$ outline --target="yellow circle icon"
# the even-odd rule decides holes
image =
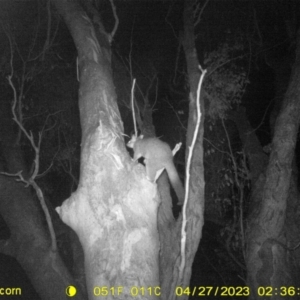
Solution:
[[[77,291],[75,287],[73,286],[69,286],[66,288],[66,292],[67,296],[72,297],[76,295]]]

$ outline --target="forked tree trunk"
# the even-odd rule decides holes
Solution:
[[[158,290],[150,290],[145,288],[159,286],[158,258],[159,254],[159,239],[157,229],[157,214],[158,204],[157,191],[155,185],[148,181],[141,166],[133,165],[124,144],[122,123],[117,105],[111,70],[109,36],[105,31],[97,13],[89,2],[80,2],[85,6],[84,11],[77,1],[55,0],[55,5],[65,21],[70,31],[78,51],[78,65],[80,80],[79,104],[82,133],[80,179],[78,188],[64,204],[58,209],[61,219],[77,233],[84,250],[86,277],[89,299],[98,299],[102,297],[109,299],[126,299],[130,298],[141,299],[157,299]]]
[[[187,232],[186,261],[182,282],[178,282],[178,253],[175,258],[166,252],[161,257],[161,283],[159,279],[159,244],[157,228],[157,211],[159,203],[156,186],[148,181],[141,166],[133,166],[125,149],[122,136],[123,129],[116,101],[110,69],[110,49],[107,36],[99,19],[87,3],[87,11],[94,16],[87,21],[87,17],[75,1],[56,0],[54,3],[64,18],[76,44],[79,53],[80,93],[79,103],[82,131],[82,144],[80,181],[78,189],[58,210],[62,219],[77,232],[84,249],[88,291],[90,299],[98,299],[100,294],[108,299],[116,296],[120,299],[133,297],[132,292],[138,292],[135,299],[156,299],[161,291],[163,299],[173,298],[176,285],[188,286],[191,275],[192,264],[200,239],[203,222],[204,190],[203,163],[203,123],[200,131],[192,162],[190,190],[190,198],[187,208]],[[188,142],[189,146],[195,126],[196,104],[196,89],[200,74],[197,68],[198,64],[195,54],[193,28],[189,22],[186,29],[185,49],[189,67],[194,63],[193,71],[189,71],[191,83],[190,112]],[[168,239],[161,241],[161,251],[178,249],[180,242],[180,220],[171,232]],[[187,1],[185,22],[187,23],[192,13],[192,1]],[[138,291],[129,290],[134,286],[141,287]],[[113,288],[118,286],[123,287],[119,291]],[[97,24],[90,23],[92,18]],[[153,287],[152,291],[144,288]],[[177,247],[169,247],[175,243]],[[100,285],[105,289],[96,288]],[[97,27],[99,31],[93,31]],[[155,288],[161,286],[161,290]]]

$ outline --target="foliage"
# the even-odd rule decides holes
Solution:
[[[244,234],[244,219],[247,213],[248,199],[248,195],[250,188],[250,176],[248,166],[247,158],[242,149],[242,145],[240,141],[237,137],[237,133],[234,123],[228,119],[226,127],[224,120],[215,121],[214,127],[210,118],[206,125],[206,134],[210,136],[210,140],[206,140],[205,147],[206,179],[208,180],[207,189],[208,197],[215,203],[214,207],[218,212],[220,219],[224,221],[225,227],[220,233],[225,245],[227,252],[236,265],[243,269],[245,243]]]
[[[241,101],[242,96],[245,90],[246,85],[248,81],[246,72],[240,61],[242,57],[241,54],[244,48],[241,40],[238,40],[233,44],[226,42],[220,45],[217,50],[211,52],[205,55],[204,62],[207,67],[208,65],[208,75],[205,82],[205,102],[207,107],[206,112],[212,119],[225,118],[228,111],[233,108],[234,105],[238,105]]]

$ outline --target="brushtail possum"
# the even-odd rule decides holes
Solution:
[[[146,173],[148,178],[152,181],[154,181],[156,176],[157,171],[164,168],[166,169],[169,179],[178,199],[178,204],[182,204],[184,200],[184,189],[182,183],[180,179],[177,171],[173,162],[173,157],[171,149],[168,144],[162,141],[157,138],[143,138],[143,136],[137,137],[133,135],[131,139],[127,144],[128,148],[133,148],[134,152],[134,160],[138,160],[140,157],[144,157],[144,161],[146,168]]]

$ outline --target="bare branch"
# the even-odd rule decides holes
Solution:
[[[195,26],[199,24],[201,19],[202,14],[207,4],[208,4],[209,0],[206,0],[206,1],[202,7],[201,10],[200,9],[200,3],[198,3],[195,13],[195,15],[198,13],[197,19],[195,20],[194,25]],[[199,9],[200,11],[199,13],[198,14]]]
[[[196,101],[197,109],[197,122],[195,126],[195,130],[193,135],[193,139],[190,147],[187,162],[186,171],[185,192],[186,190],[183,206],[182,212],[183,220],[182,218],[181,239],[181,261],[179,269],[179,281],[180,283],[183,277],[183,273],[185,266],[185,258],[186,236],[186,229],[187,221],[186,210],[188,199],[189,194],[190,172],[191,161],[198,134],[201,121],[200,97],[201,88],[207,69],[203,70],[200,65],[199,67],[202,72],[199,81],[197,91],[197,97]]]
[[[178,35],[176,34],[173,26],[169,20],[168,21],[168,17],[172,10],[172,8],[174,4],[174,2],[170,2],[172,3],[169,7],[167,14],[165,18],[165,22],[170,26],[174,36],[176,39],[179,39]]]
[[[38,142],[37,143],[34,141],[34,137],[31,131],[28,132],[25,128],[22,122],[22,113],[21,98],[23,94],[23,90],[25,79],[26,62],[23,63],[22,78],[20,89],[19,98],[13,79],[13,75],[14,71],[13,66],[13,55],[11,37],[8,33],[7,36],[10,42],[11,52],[11,60],[10,58],[11,72],[7,79],[9,84],[12,89],[13,93],[13,97],[12,108],[13,119],[17,124],[20,129],[25,135],[30,142],[35,152],[34,164],[34,168],[32,173],[29,179],[25,179],[22,174],[22,170],[14,174],[3,172],[0,173],[7,176],[12,176],[17,177],[16,181],[20,181],[24,183],[27,188],[30,184],[35,190],[37,195],[46,218],[47,223],[49,230],[51,238],[51,250],[56,253],[57,249],[57,245],[56,238],[52,222],[48,208],[45,202],[44,196],[42,191],[35,181],[39,171],[39,166],[40,150],[42,138],[42,132],[39,132]],[[17,116],[16,109],[18,103],[18,107],[19,117]]]
[[[132,111],[133,121],[135,132],[135,136],[139,135],[138,134],[137,132],[136,121],[135,115],[134,102],[134,92],[136,79],[134,79],[133,82],[131,92],[131,99]]]
[[[45,54],[49,47],[50,43],[50,39],[51,23],[51,15],[50,0],[47,0],[47,31],[47,37],[45,42],[43,51],[42,52],[42,58],[44,61],[45,57]]]
[[[115,20],[115,24],[113,29],[110,35],[110,42],[112,42],[114,36],[117,30],[119,23],[119,19],[116,12],[116,7],[113,0],[110,0],[111,5],[113,13]]]

